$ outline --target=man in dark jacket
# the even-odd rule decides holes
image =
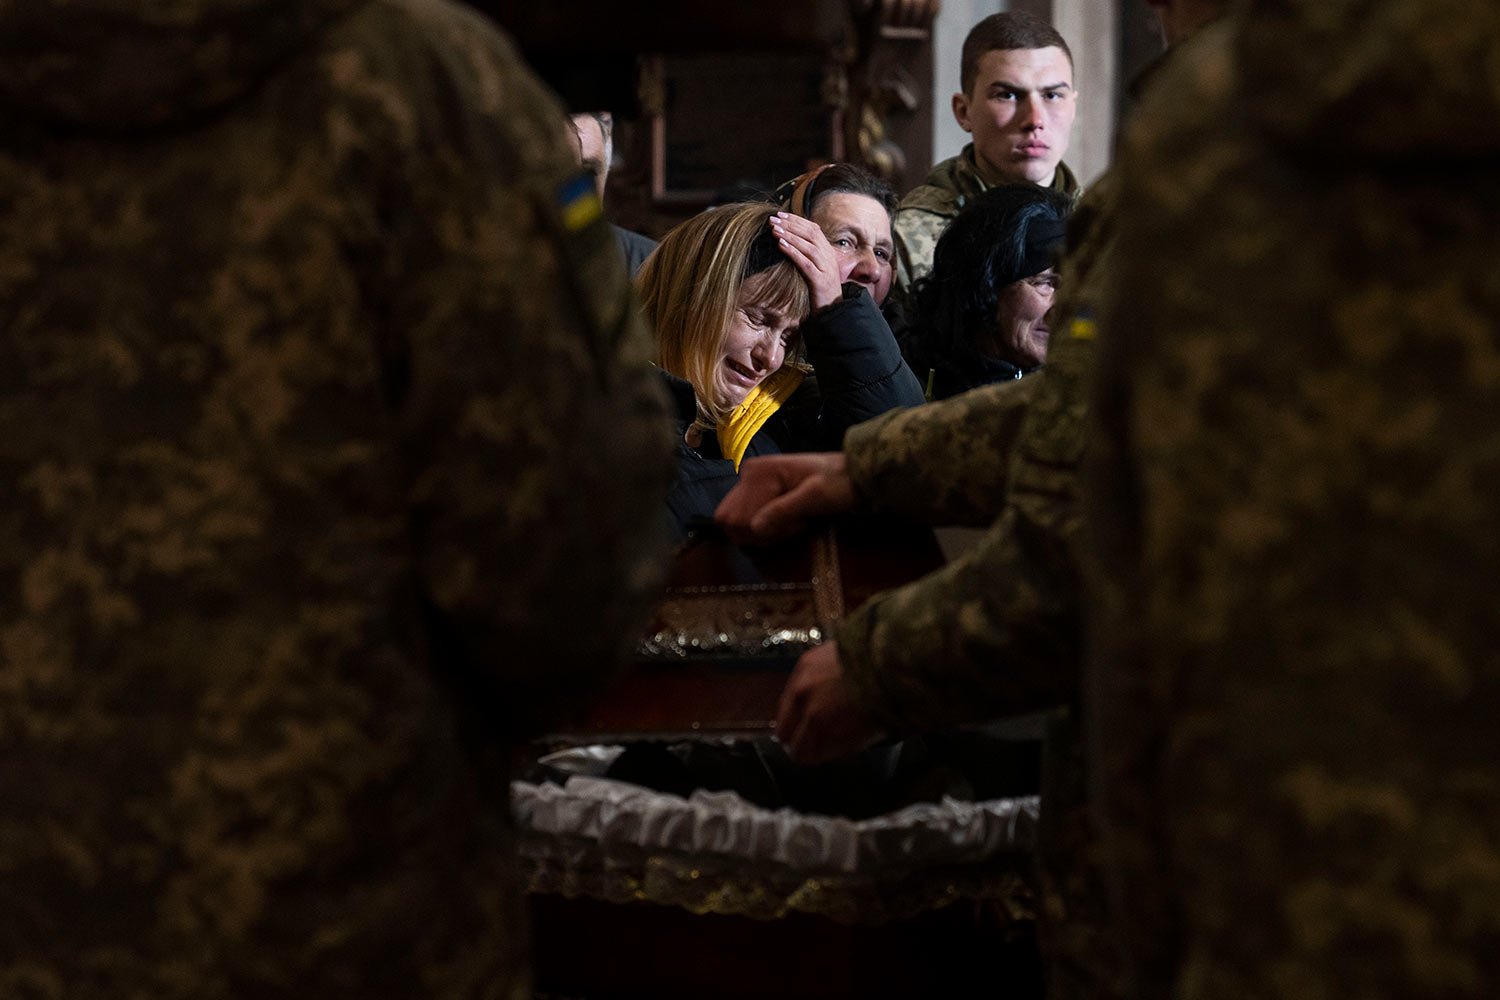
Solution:
[[[524,934],[508,829],[506,743],[545,724],[611,662],[653,579],[658,554],[648,532],[670,473],[665,410],[615,249],[590,187],[574,185],[558,107],[481,17],[437,0],[213,0],[156,5],[100,0],[0,4],[0,476],[9,486],[0,544],[0,995],[47,997],[528,997]]]

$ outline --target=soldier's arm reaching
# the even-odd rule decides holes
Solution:
[[[742,467],[739,482],[715,511],[715,519],[738,543],[754,543],[788,537],[801,531],[812,521],[852,510],[856,504],[843,453],[830,452],[763,456],[747,460]]]
[[[1029,407],[1046,376],[1046,371],[1030,377],[988,385],[934,404],[890,413],[852,428],[845,436],[844,451],[853,492],[863,507],[932,524],[982,527],[992,523],[1004,502],[1013,455]]]
[[[902,588],[881,594],[851,615],[838,632],[840,655],[853,701],[888,728],[918,729],[1066,704],[1076,698],[1081,642],[1079,612],[1081,587],[1078,551],[1081,523],[1077,499],[1077,470],[1083,447],[1088,378],[1093,366],[1093,341],[1065,334],[1054,337],[1045,382],[1040,382],[1017,443],[1004,508],[979,545],[940,570]]]
[[[804,763],[821,763],[853,753],[874,740],[880,732],[869,713],[853,702],[845,682],[836,642],[827,642],[809,651],[800,658],[781,696],[776,723],[777,738],[793,758]]]
[[[909,732],[1069,703],[1076,698],[1080,657],[1077,468],[1083,442],[1084,388],[1093,358],[1092,342],[1064,335],[1055,344],[1046,383],[1041,383],[1018,439],[1005,506],[979,545],[942,569],[908,585],[878,595],[846,619],[833,643],[803,656],[782,699],[789,751],[809,761],[854,751],[878,729]]]
[[[744,463],[739,482],[718,508],[715,518],[738,543],[769,542],[801,532],[810,521],[860,508],[895,514],[928,523],[979,526],[991,524],[1003,503],[1013,451],[1026,411],[1045,374],[989,385],[934,405],[894,411],[854,427],[846,434],[844,452],[760,457]]]

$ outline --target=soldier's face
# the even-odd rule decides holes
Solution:
[[[719,405],[726,407],[735,407],[769,375],[779,369],[795,345],[800,318],[791,316],[764,303],[762,295],[766,274],[751,276],[742,284],[724,344],[718,375]]]
[[[1013,283],[1002,290],[997,309],[996,343],[992,346],[992,353],[1023,367],[1039,364],[1045,360],[1050,332],[1047,319],[1057,288],[1056,270],[1049,269],[1039,274]]]
[[[991,50],[980,57],[971,93],[953,95],[953,111],[961,127],[971,133],[979,164],[991,182],[1050,184],[1067,149],[1076,112],[1076,94],[1072,86],[1072,65],[1061,48]]]
[[[893,241],[889,216],[880,202],[868,196],[844,192],[835,192],[819,196],[811,214],[812,221],[818,225],[840,256],[840,282],[855,281],[869,291],[876,305],[883,304],[890,290],[893,276]]]

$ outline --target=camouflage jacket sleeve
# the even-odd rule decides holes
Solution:
[[[398,179],[399,230],[389,249],[388,354],[412,476],[411,519],[426,597],[434,611],[435,653],[489,694],[496,725],[518,733],[546,724],[595,677],[617,662],[624,637],[638,625],[665,549],[654,530],[670,476],[669,420],[614,238],[590,193],[567,193],[573,158],[564,143],[562,110],[532,79],[493,33],[454,34],[441,57],[491,103],[469,100],[416,111],[414,142],[454,154],[413,157],[415,174]]]
[[[856,493],[867,506],[934,523],[992,526],[981,544],[936,574],[880,596],[851,616],[839,636],[841,657],[857,697],[893,728],[910,729],[1066,703],[1075,699],[1079,678],[1079,532],[1077,485],[1094,352],[1092,312],[1114,243],[1115,186],[1106,176],[1084,196],[1070,225],[1071,251],[1061,267],[1066,277],[1047,364],[1039,375],[984,387],[938,404],[884,417],[851,430],[844,445]],[[1077,192],[1071,173],[1060,168],[1056,187]],[[931,211],[912,209],[910,216],[945,222]]]
[[[1079,622],[1077,464],[1082,450],[1086,376],[1092,364],[1092,342],[1068,336],[1054,339],[1044,382],[1038,380],[1036,396],[1026,412],[1010,474],[1009,499],[979,546],[937,572],[904,587],[881,594],[850,616],[838,633],[840,655],[854,698],[888,728],[910,731],[1069,703],[1076,697],[1080,649]]]
[[[895,214],[893,222],[893,235],[897,249],[898,263],[894,284],[899,294],[908,295],[916,282],[927,275],[931,269],[936,243],[952,220],[952,214],[943,214],[919,207],[900,207]]]
[[[989,385],[935,404],[891,412],[853,428],[845,435],[844,448],[857,497],[870,508],[933,524],[979,526],[991,524],[1004,503],[1012,454],[1028,407],[1046,372],[1031,377]]]

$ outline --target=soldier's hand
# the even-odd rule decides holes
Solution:
[[[836,642],[827,642],[802,654],[781,696],[776,723],[777,737],[792,758],[800,763],[818,764],[852,754],[873,742],[881,733],[868,715],[852,702],[846,685]]]
[[[739,481],[716,509],[715,520],[737,544],[765,542],[790,536],[802,530],[810,520],[849,511],[854,507],[854,492],[842,452],[826,452],[767,456],[748,459],[742,464]]]
[[[813,309],[821,309],[842,299],[842,261],[820,228],[810,220],[787,212],[780,212],[770,220],[770,226],[778,238],[782,251],[798,268],[808,285]]]

